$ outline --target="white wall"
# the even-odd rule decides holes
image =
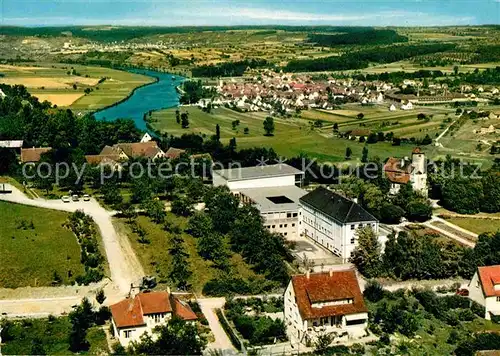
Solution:
[[[298,208],[297,210],[285,211],[269,213],[260,213],[264,220],[264,225],[269,231],[281,234],[286,238],[294,238],[298,236],[299,227]]]
[[[118,340],[122,346],[126,347],[133,341],[135,342],[140,340],[140,337],[147,332],[154,337],[153,330],[156,326],[166,324],[172,317],[171,313],[163,313],[159,315],[159,320],[157,323],[155,320],[154,314],[143,315],[143,318],[146,324],[144,326],[121,328],[117,328],[113,319],[112,318],[112,323],[115,336]],[[128,338],[125,337],[126,335],[125,331],[132,331]]]
[[[373,228],[376,234],[378,234],[379,225],[377,221],[343,224],[322,213],[307,205],[299,205],[299,233],[304,235],[312,239],[323,246],[334,254],[342,258],[346,263],[357,245],[357,241],[356,230],[362,227],[369,225]]]
[[[243,180],[232,180],[226,183],[231,191],[238,191],[239,189],[256,188],[278,187],[289,186],[295,186],[295,175],[291,175],[289,176],[274,177],[264,178],[259,178]],[[215,186],[215,180],[214,183]]]

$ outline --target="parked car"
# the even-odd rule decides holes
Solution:
[[[466,289],[458,289],[456,293],[456,294],[461,296],[468,297],[469,295],[469,291]]]
[[[69,196],[64,196],[61,198],[63,202],[67,203],[71,202],[71,200]]]
[[[72,199],[74,202],[79,201],[79,199],[78,195],[72,195]]]
[[[84,194],[83,197],[83,201],[90,201],[90,196],[88,194]]]

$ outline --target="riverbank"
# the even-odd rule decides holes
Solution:
[[[110,106],[105,109],[95,112],[94,115],[98,120],[115,120],[119,118],[128,118],[133,120],[138,128],[145,131],[149,131],[153,133],[146,120],[147,113],[174,107],[178,105],[180,96],[176,87],[186,79],[184,77],[162,72],[148,70],[134,69],[129,69],[128,72],[147,76],[155,79],[152,83],[148,83],[133,90],[127,98]]]

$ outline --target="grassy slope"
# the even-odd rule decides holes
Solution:
[[[487,232],[494,232],[500,229],[500,220],[491,220],[468,218],[451,218],[446,220],[452,223],[461,227],[475,233],[480,234]]]
[[[67,271],[71,270],[74,276],[83,273],[83,267],[80,263],[80,248],[73,233],[69,230],[61,227],[68,217],[67,213],[3,202],[0,202],[0,215],[2,219],[0,226],[0,248],[2,260],[0,264],[0,287],[6,287],[13,288],[25,286],[42,286],[51,284],[54,270],[62,277],[64,283],[68,282]],[[29,223],[33,221],[34,229],[21,230],[17,228],[20,220],[25,220]]]
[[[222,141],[228,142],[231,137],[236,137],[238,149],[254,147],[265,147],[272,148],[278,153],[287,157],[292,157],[303,153],[322,161],[339,162],[344,161],[346,147],[350,147],[353,152],[353,159],[359,160],[364,144],[343,139],[327,137],[331,135],[330,130],[322,132],[315,130],[311,130],[308,122],[304,120],[295,118],[287,120],[275,119],[275,132],[273,137],[264,136],[263,123],[266,113],[240,113],[224,108],[219,108],[208,114],[195,107],[182,107],[181,110],[189,112],[190,129],[183,129],[175,122],[175,108],[160,111],[153,113],[153,126],[163,132],[177,136],[191,132],[204,134],[208,137],[214,134],[216,124],[220,125]],[[396,147],[384,142],[369,146],[369,155],[385,158],[391,155],[406,156],[411,150],[411,146],[402,146]],[[236,130],[232,130],[231,122],[235,120],[240,120],[240,125]],[[246,126],[251,131],[246,136],[243,131]]]
[[[32,354],[31,350],[34,339],[38,339],[42,344],[46,353],[52,355],[65,355],[72,354],[69,350],[69,345],[68,340],[71,329],[71,323],[67,317],[60,317],[49,323],[48,319],[35,319],[19,321],[15,322],[13,329],[14,340],[5,342],[2,346],[2,352],[6,355],[25,355]],[[92,327],[87,334],[87,339],[90,344],[90,348],[88,352],[82,354],[98,355],[108,353],[108,349],[106,337],[104,331],[98,327]]]
[[[138,236],[132,232],[124,219],[115,219],[115,225],[129,236],[131,243],[146,273],[152,275],[158,275],[158,283],[167,283],[171,265],[171,257],[168,252],[171,247],[171,233],[164,231],[163,226],[151,222],[147,217],[138,216],[138,224],[144,228],[147,232],[147,237],[152,242],[149,244],[142,244],[138,242]],[[220,271],[213,267],[212,262],[205,260],[198,255],[196,245],[196,238],[184,232],[181,235],[185,242],[184,246],[189,255],[189,268],[193,273],[190,279],[190,283],[194,292],[200,294],[205,283],[219,275]],[[233,254],[231,262],[240,277],[247,278],[256,275],[243,260],[241,256],[237,254]],[[169,213],[167,219],[168,221],[180,226],[183,231],[187,223],[187,219]]]

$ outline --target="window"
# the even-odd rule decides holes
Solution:
[[[275,227],[275,225],[272,225],[273,230]]]
[[[497,298],[497,302],[500,302],[500,296],[497,296],[496,300]]]
[[[297,213],[293,213],[293,217],[297,217],[298,214]]]
[[[291,218],[292,217],[292,213],[287,213],[287,218]]]
[[[284,227],[287,228],[287,224],[284,224]]]
[[[292,223],[292,227],[295,227],[295,223]]]
[[[351,238],[351,244],[354,244],[355,242],[355,238],[353,238],[355,237]]]
[[[154,319],[155,323],[159,323],[161,320],[161,314],[158,313],[153,315],[154,317]]]
[[[285,232],[284,235],[287,236],[287,232]]]
[[[350,229],[353,230],[355,230],[355,225],[350,225]]]
[[[284,226],[281,224],[278,226],[281,228]]]
[[[124,333],[124,337],[126,338],[130,338],[132,335],[132,330],[125,330]]]
[[[360,225],[359,223],[359,228],[362,228],[363,226],[362,222]]]

